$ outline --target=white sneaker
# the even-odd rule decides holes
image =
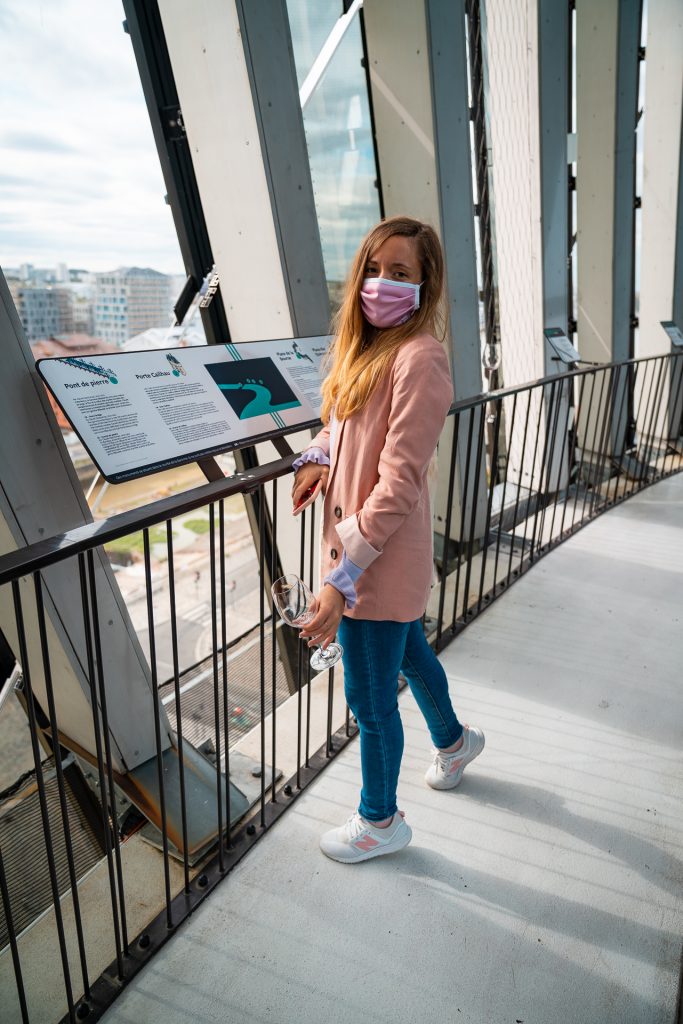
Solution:
[[[437,789],[448,789],[455,788],[460,784],[465,767],[483,751],[485,743],[484,733],[478,728],[465,725],[464,729],[462,746],[453,753],[446,753],[440,750],[435,750],[434,761],[425,774],[425,780],[430,787]]]
[[[398,851],[408,845],[412,837],[412,831],[404,819],[403,812],[396,812],[390,825],[385,828],[377,828],[361,817],[356,811],[342,827],[331,829],[320,838],[320,848],[325,855],[336,861],[344,863],[355,863]]]

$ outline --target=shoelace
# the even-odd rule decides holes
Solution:
[[[448,768],[452,760],[457,757],[465,755],[462,747],[455,752],[448,754],[436,749],[435,753],[434,764],[444,771]]]
[[[363,821],[359,813],[355,811],[349,818],[346,823],[346,830],[349,837],[352,840],[358,837],[367,829],[367,825]]]

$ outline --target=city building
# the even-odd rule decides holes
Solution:
[[[131,337],[148,329],[169,325],[172,314],[172,297],[170,277],[151,268],[120,268],[111,272],[94,274],[94,333],[105,341],[121,345]]]
[[[15,281],[10,288],[29,342],[42,338],[48,338],[52,335],[71,332],[74,328],[72,297],[68,288],[48,286],[42,287]]]

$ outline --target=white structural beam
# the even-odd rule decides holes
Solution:
[[[0,343],[3,355],[0,413],[0,448],[2,456],[2,479],[0,485],[0,553],[5,553],[56,535],[91,521],[91,516],[42,383],[35,370],[34,360],[4,279],[0,273]],[[147,663],[105,553],[99,549],[94,556],[104,675],[114,768],[123,773],[152,758],[155,754],[154,717],[150,675]],[[77,559],[73,558],[42,572],[52,676],[58,720],[66,745],[81,749],[92,757],[96,755]],[[30,674],[34,692],[44,711],[48,711],[32,579],[22,579],[20,587],[25,616]],[[0,626],[18,659],[20,654],[10,587],[0,589]],[[168,723],[163,712],[162,725],[163,747],[169,746]]]
[[[338,19],[315,60],[299,91],[299,97],[302,110],[306,107],[313,93],[320,83],[336,52],[344,38],[354,19],[363,5],[363,0],[353,0],[349,10]]]
[[[326,335],[329,328],[329,301],[285,0],[263,0],[256,4],[239,0],[206,0],[190,6],[182,0],[159,0],[159,8],[212,252],[218,273],[231,339],[235,343],[266,339]],[[298,550],[299,521],[291,518],[287,486],[278,488],[278,538],[284,571],[295,568],[285,561],[288,552]],[[270,443],[257,446],[257,459],[262,464],[278,456]],[[302,448],[310,439],[310,434],[289,437],[293,449]]]
[[[640,0],[604,0],[597,4],[587,0],[577,0],[577,165],[578,347],[583,359],[602,362],[624,359],[631,355],[631,321],[634,248],[635,138],[640,20]]]
[[[643,171],[639,330],[637,356],[660,354],[668,349],[668,340],[660,324],[662,320],[671,319],[673,311],[674,273],[677,219],[676,214],[679,182],[682,108],[683,58],[683,4],[678,0],[660,0],[649,5],[647,23]]]
[[[180,0],[161,0],[159,6],[203,209],[233,342],[326,333],[329,309],[290,40],[285,5],[278,0],[251,5],[234,0],[209,0],[190,6]]]
[[[637,356],[656,355],[669,350],[670,343],[661,326],[661,320],[677,319],[674,312],[677,234],[683,214],[678,206],[680,176],[681,128],[683,113],[683,5],[678,0],[658,0],[648,6],[646,49],[646,78],[644,132],[639,324]],[[666,396],[671,383],[676,386],[680,374],[676,373],[674,382],[664,379],[663,408],[667,403]],[[680,422],[680,406],[674,420],[667,432],[677,433]],[[683,321],[677,325],[683,329]]]

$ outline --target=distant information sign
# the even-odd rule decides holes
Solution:
[[[116,483],[214,455],[280,434],[286,429],[316,423],[320,409],[320,365],[331,338],[319,337],[258,342],[251,344],[162,349],[101,355],[42,359],[36,364],[40,375],[106,480]]]
[[[664,329],[675,347],[683,347],[683,333],[673,321],[661,321],[661,325]]]

